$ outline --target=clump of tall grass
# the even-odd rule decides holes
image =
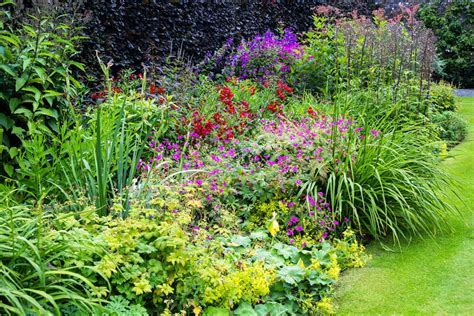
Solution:
[[[54,265],[55,261],[67,250],[68,242],[52,242],[49,236],[48,224],[54,215],[45,212],[40,204],[34,207],[15,203],[13,197],[14,191],[3,186],[0,197],[0,313],[23,315],[31,314],[50,315],[61,315],[63,310],[67,308],[75,310],[81,313],[92,314],[96,312],[100,302],[94,294],[97,290],[90,280],[80,274],[77,266],[62,268]]]

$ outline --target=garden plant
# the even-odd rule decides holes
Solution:
[[[307,315],[334,314],[333,291],[343,270],[363,267],[370,258],[364,247],[370,241],[393,249],[414,236],[433,237],[451,229],[448,219],[458,214],[458,207],[444,197],[456,195],[455,182],[439,164],[447,151],[466,136],[467,124],[457,113],[451,85],[430,79],[436,54],[434,33],[415,18],[416,9],[403,8],[401,15],[388,19],[380,9],[370,17],[342,13],[329,5],[314,8],[314,27],[304,34],[295,34],[289,28],[244,39],[231,39],[196,65],[171,56],[163,67],[151,64],[139,69],[115,69],[112,62],[103,62],[98,52],[97,61],[103,73],[94,86],[84,80],[88,67],[74,59],[81,46],[81,31],[57,18],[37,16],[31,23],[13,21],[8,9],[14,2],[0,2],[0,213],[0,314],[17,315]]]

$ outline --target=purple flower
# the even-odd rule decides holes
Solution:
[[[290,244],[294,244],[295,240],[294,242],[294,239],[290,239],[289,242]]]
[[[294,235],[294,231],[292,229],[288,229],[287,231],[287,235],[290,236]]]
[[[308,201],[312,206],[316,206],[317,203],[316,202],[310,195],[307,195],[307,199]]]
[[[349,218],[347,217],[346,216],[344,220],[347,224],[349,222]]]
[[[290,221],[295,224],[298,223],[299,219],[298,218],[293,216],[294,217],[291,217]]]
[[[300,180],[296,180],[295,182],[296,186],[297,184],[298,186],[302,184],[302,181]]]
[[[203,183],[203,181],[199,179],[195,180],[195,183],[199,186],[201,186]]]
[[[378,138],[381,133],[381,131],[376,130],[372,130],[370,131],[372,135],[376,138]]]
[[[287,207],[293,207],[294,206],[294,202],[289,202],[287,205]]]
[[[302,232],[304,230],[302,226],[298,226],[294,229],[297,231]]]

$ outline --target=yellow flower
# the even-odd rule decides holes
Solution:
[[[334,309],[330,298],[326,297],[324,297],[317,303],[317,307],[320,313],[326,315],[330,315],[334,314]]]
[[[276,237],[275,236],[279,230],[279,226],[278,222],[275,217],[271,220],[269,222],[267,226],[268,231],[269,231],[272,236],[272,237]]]

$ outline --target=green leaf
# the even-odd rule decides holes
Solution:
[[[32,119],[33,117],[33,112],[26,108],[22,107],[16,110],[15,110],[14,114],[20,115],[21,114],[28,118],[28,119]]]
[[[42,81],[42,83],[45,83],[47,81],[48,77],[44,69],[40,67],[36,66],[32,67],[38,76]]]
[[[40,90],[33,86],[23,87],[22,91],[26,91],[34,93],[35,97],[35,101],[38,103],[41,97],[41,92]]]
[[[14,169],[12,165],[8,164],[4,164],[4,168],[5,172],[9,175],[8,176],[12,177],[14,172]]]
[[[27,73],[23,73],[21,77],[17,78],[15,87],[17,92],[21,89],[22,89],[24,85],[25,85],[28,80],[28,76],[29,77]]]
[[[22,128],[17,126],[14,126],[12,129],[11,133],[17,136],[22,136],[25,131],[26,130]]]
[[[17,75],[13,69],[9,66],[5,64],[0,64],[0,70],[2,70],[6,73],[13,77],[16,77]]]
[[[302,268],[300,266],[294,265],[296,266],[286,266],[279,270],[277,274],[277,276],[287,283],[290,284],[295,285],[305,279],[306,273],[306,271]]]
[[[234,312],[233,314],[237,316],[258,316],[258,315],[249,303],[245,302],[244,302],[239,305],[239,306]]]
[[[13,126],[14,122],[11,118],[7,117],[5,114],[1,113],[0,114],[0,125],[4,127],[7,131],[8,130]]]
[[[78,62],[72,61],[70,61],[69,64],[74,66],[84,72],[85,72],[84,64]]]
[[[255,309],[256,313],[260,316],[265,316],[269,315],[276,316],[281,316],[290,314],[290,312],[289,308],[284,305],[281,304],[276,302],[266,302],[268,303],[256,305]]]
[[[32,61],[33,60],[29,58],[25,58],[23,61],[23,71],[25,71],[30,65]]]
[[[242,246],[243,247],[247,247],[250,245],[251,241],[252,240],[248,237],[237,235],[238,236],[233,236],[230,240],[231,246],[236,247]]]
[[[10,112],[14,113],[18,106],[21,104],[22,100],[21,100],[17,98],[12,98],[9,100],[9,104]]]
[[[229,316],[230,314],[230,313],[227,309],[215,307],[209,307],[205,309],[203,313],[203,316]]]
[[[39,115],[43,115],[53,117],[57,119],[58,118],[58,114],[57,111],[51,109],[43,108],[39,108],[34,114],[35,118],[36,117]]]
[[[9,150],[10,157],[13,159],[18,153],[18,148],[14,147],[11,147]]]
[[[252,239],[261,240],[267,239],[268,238],[268,234],[266,232],[262,231],[258,231],[256,232],[252,232],[249,237]]]

